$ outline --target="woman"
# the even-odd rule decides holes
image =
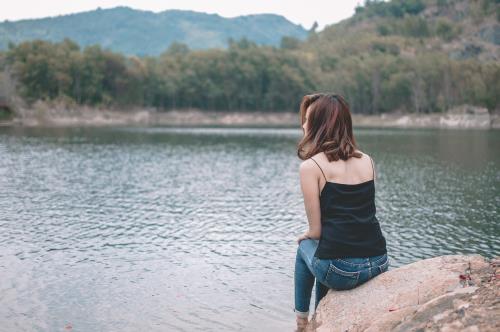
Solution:
[[[347,102],[340,95],[324,94],[305,95],[299,108],[304,135],[298,146],[298,157],[303,160],[299,168],[300,180],[309,227],[308,231],[298,238],[299,244],[296,257],[294,280],[295,286],[295,308],[298,330],[302,330],[307,325],[312,288],[316,278],[316,295],[315,308],[330,288],[340,290],[351,289],[388,270],[389,264],[386,247],[386,243],[375,214],[375,170],[371,157],[357,149],[352,129],[352,120]]]

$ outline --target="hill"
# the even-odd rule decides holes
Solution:
[[[354,113],[370,114],[393,113],[442,113],[454,109],[470,110],[463,105],[476,106],[494,112],[500,111],[500,59],[499,32],[500,6],[498,0],[393,0],[389,2],[381,1],[368,1],[350,18],[327,27],[323,31],[310,33],[305,41],[292,37],[283,37],[279,46],[259,45],[247,39],[229,41],[227,49],[190,50],[183,45],[173,44],[158,56],[152,57],[125,56],[96,46],[82,48],[70,40],[54,43],[40,40],[22,43],[0,54],[0,82],[17,82],[16,91],[27,101],[60,99],[82,105],[130,107],[152,107],[159,110],[184,109],[243,111],[296,111],[302,95],[317,91],[333,91],[346,97]],[[7,100],[14,84],[0,84],[0,96]]]
[[[303,46],[308,47],[320,47],[325,51],[337,53],[341,52],[386,51],[394,53],[398,51],[401,56],[412,55],[424,51],[436,51],[443,52],[449,55],[450,59],[460,60],[465,59],[477,59],[483,61],[495,61],[500,60],[500,25],[498,24],[500,16],[500,0],[394,0],[389,2],[372,0],[366,2],[365,6],[356,8],[356,12],[354,16],[339,23],[327,27]]]
[[[166,49],[174,42],[184,43],[191,49],[222,48],[227,47],[229,37],[236,40],[246,38],[260,45],[279,45],[282,36],[291,36],[302,40],[307,36],[307,32],[302,26],[294,24],[282,16],[271,14],[266,14],[239,16],[234,18],[225,18],[215,14],[209,14],[191,11],[175,10],[168,10],[157,13],[149,11],[136,10],[128,7],[121,6],[109,9],[101,9],[60,16],[0,23],[0,50],[6,50],[9,42],[17,43],[37,39],[55,42],[61,41],[65,38],[71,39],[82,47],[95,44],[113,51],[129,55],[158,55]]]
[[[498,108],[499,102],[496,91],[500,91],[499,63],[500,57],[500,8],[498,0],[408,0],[377,1],[372,0],[357,8],[355,15],[341,22],[329,26],[317,34],[313,35],[295,51],[302,57],[316,59],[316,65],[312,74],[320,78],[317,83],[317,88],[342,92],[352,101],[352,105],[358,112],[373,113],[392,111],[434,112],[446,110],[459,103],[470,103],[484,106],[492,110]]]

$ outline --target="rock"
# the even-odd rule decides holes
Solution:
[[[494,112],[490,115],[491,119],[491,128],[494,129],[500,129],[500,112],[496,111],[498,112]]]
[[[466,105],[462,105],[454,107],[448,110],[448,114],[459,115],[467,115],[484,116],[489,115],[488,109],[481,107],[464,104]]]
[[[479,107],[468,105],[461,105],[448,110],[448,112],[440,118],[440,127],[467,128],[478,128],[489,129],[491,126],[491,118],[487,108]]]
[[[473,43],[465,43],[465,44],[462,49],[457,49],[449,53],[449,57],[454,60],[462,60],[474,58],[477,58],[482,51],[484,51],[482,47]]]
[[[488,26],[483,28],[478,32],[478,36],[485,41],[491,43],[495,45],[500,45],[500,26],[496,25]]]
[[[493,331],[500,326],[500,305],[498,299],[498,279],[495,274],[495,270],[498,266],[498,261],[489,261],[479,255],[448,255],[426,259],[388,271],[351,290],[343,291],[330,290],[320,303],[313,318],[308,326],[307,331],[425,331],[455,331],[468,330]],[[474,315],[468,315],[472,311]]]

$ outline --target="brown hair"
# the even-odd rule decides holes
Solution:
[[[357,146],[353,135],[352,124],[352,120],[348,104],[342,96],[334,94],[316,93],[318,94],[307,95],[303,97],[300,107],[300,112],[301,126],[304,125],[307,109],[311,107],[308,119],[307,132],[298,144],[298,149],[297,154],[300,159],[305,160],[320,152],[324,152],[329,161],[346,160],[352,157],[361,158],[361,153],[356,152]]]

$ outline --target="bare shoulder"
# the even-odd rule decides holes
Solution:
[[[374,179],[375,179],[375,175],[374,162],[371,156],[359,150],[356,151],[362,153],[362,157],[359,159],[363,160],[364,159],[363,163],[362,163],[364,171],[367,175],[369,173],[373,178]]]
[[[308,172],[306,173],[308,173],[312,171],[315,166],[314,165],[314,161],[310,159],[306,159],[300,163],[299,168],[300,173]]]
[[[321,172],[320,169],[316,163],[313,159],[307,159],[302,162],[299,167],[299,174],[301,179],[304,180],[311,181],[316,178],[320,177]]]
[[[356,150],[356,152],[358,152],[362,155],[361,159],[373,160],[370,155],[367,154],[360,150]]]
[[[367,154],[362,151],[358,149],[356,149],[355,152],[359,153],[363,156],[369,156]]]

